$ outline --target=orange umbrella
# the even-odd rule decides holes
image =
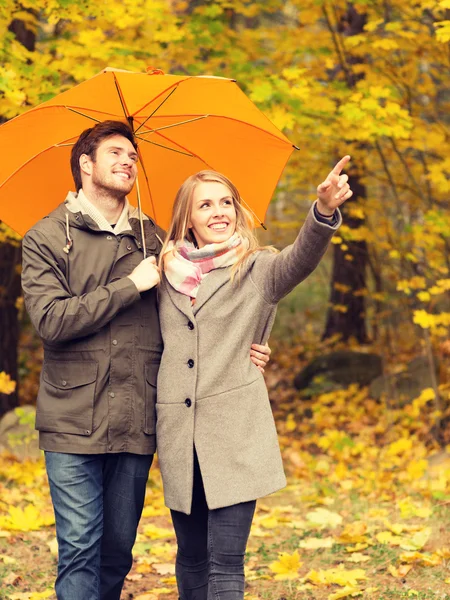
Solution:
[[[22,236],[37,221],[57,206],[73,188],[70,166],[70,150],[83,130],[107,119],[128,120],[137,137],[139,149],[139,183],[130,196],[131,204],[142,203],[142,209],[162,227],[168,227],[173,202],[177,189],[188,176],[203,169],[213,169],[223,173],[235,183],[258,222],[262,223],[273,192],[293,148],[291,143],[248,98],[233,80],[214,77],[198,77],[167,75],[158,70],[136,73],[108,68],[92,78],[0,126],[0,218]],[[133,199],[138,189],[140,198]]]

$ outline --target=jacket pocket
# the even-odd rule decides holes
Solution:
[[[147,362],[144,366],[145,386],[145,408],[144,429],[144,433],[149,434],[155,434],[156,430],[156,426],[155,409],[157,393],[157,378],[160,361]]]
[[[36,428],[41,431],[75,434],[89,436],[92,432],[94,407],[95,389],[97,379],[98,363],[94,361],[67,361],[49,360],[44,362],[39,393],[37,403]]]

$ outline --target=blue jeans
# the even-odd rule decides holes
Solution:
[[[68,454],[56,452],[45,452],[46,465],[56,522],[56,530],[59,550],[58,571],[55,587],[58,600],[119,600],[124,580],[132,565],[132,550],[144,502],[146,484],[153,455],[117,454]]]
[[[192,511],[190,515],[171,510],[172,519],[176,534],[178,546],[176,562],[176,575],[180,600],[241,600],[244,595],[244,566],[245,552],[256,504],[256,500],[213,510],[208,510],[198,462],[195,455],[194,470],[194,481]]]

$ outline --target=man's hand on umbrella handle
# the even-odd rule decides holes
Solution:
[[[128,277],[136,286],[139,292],[143,292],[148,290],[157,285],[160,281],[160,273],[158,268],[156,265],[156,260],[154,255],[142,260],[140,264],[139,263]]]
[[[250,351],[250,357],[252,361],[262,373],[264,373],[264,369],[268,362],[270,358],[271,351],[270,347],[266,344],[265,345],[253,344]]]
[[[350,160],[350,156],[346,155],[340,160],[330,172],[327,177],[317,188],[317,209],[321,215],[328,216],[332,216],[336,208],[340,206],[344,202],[353,195],[348,183],[348,175],[340,173]]]

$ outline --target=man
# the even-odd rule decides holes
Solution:
[[[155,260],[161,249],[164,232],[144,215],[144,241],[141,237],[137,210],[129,205],[126,195],[132,190],[137,174],[137,147],[131,130],[123,122],[107,121],[83,132],[72,150],[71,166],[77,193],[69,193],[65,201],[24,236],[22,281],[26,306],[33,323],[44,343],[44,360],[37,403],[36,427],[39,431],[40,446],[45,452],[46,465],[55,513],[59,553],[56,593],[59,600],[119,600],[125,577],[132,565],[132,550],[144,501],[146,483],[155,450],[155,415],[156,383],[162,348],[157,309],[156,286],[160,279]],[[261,367],[268,361],[257,346],[252,352],[252,360]],[[144,242],[148,258],[142,259]]]

